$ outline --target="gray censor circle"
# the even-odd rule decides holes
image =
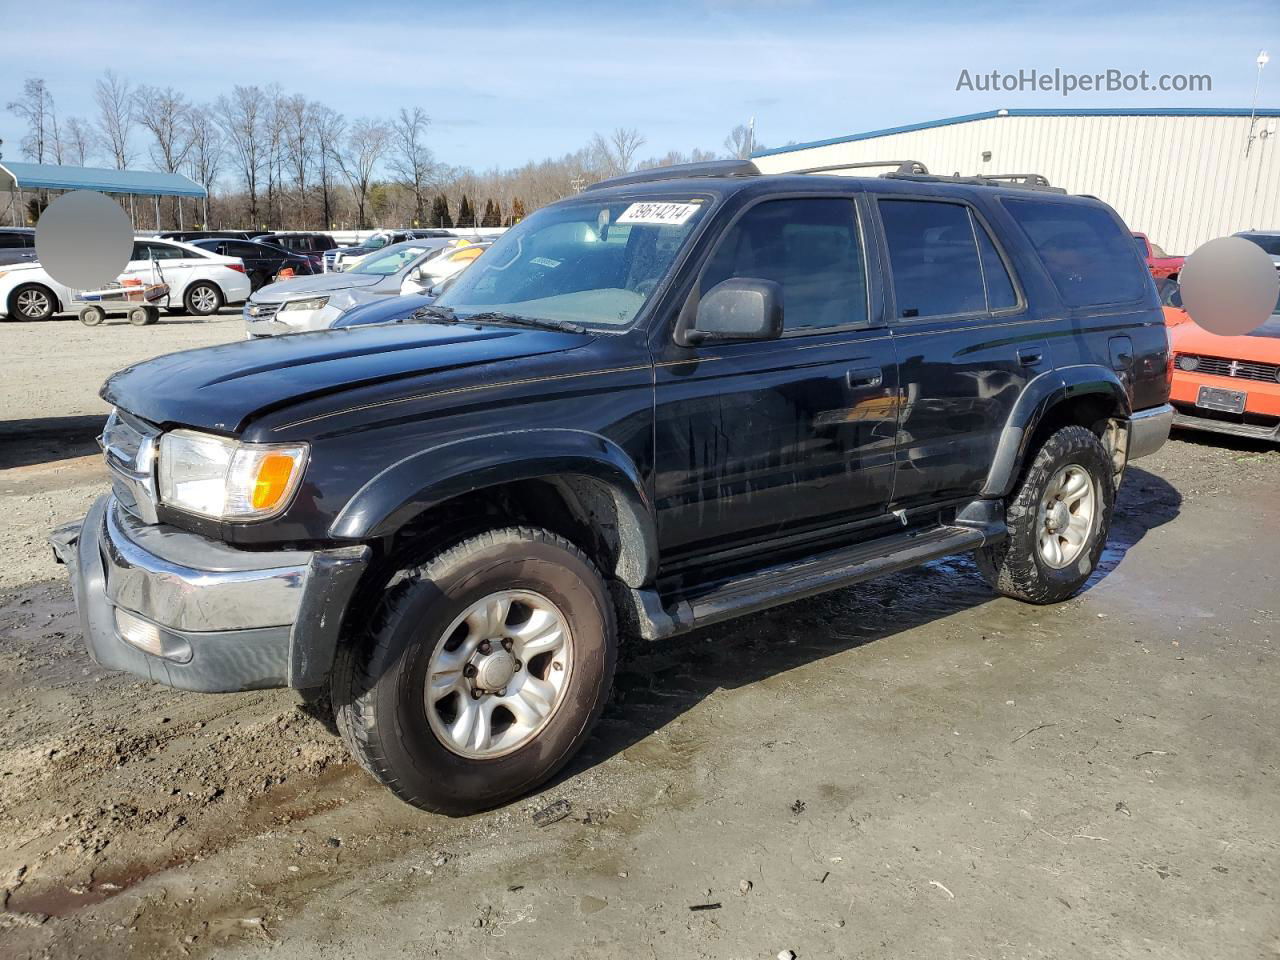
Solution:
[[[1223,336],[1240,336],[1253,331],[1268,320],[1276,306],[1280,287],[1280,275],[1270,257],[1261,247],[1242,237],[1231,236],[1210,240],[1195,250],[1185,261],[1178,276],[1183,306],[1194,322],[1209,332]]]
[[[76,290],[90,290],[100,288],[117,279],[124,272],[131,257],[134,237],[131,221],[119,204],[102,193],[79,189],[57,198],[41,213],[36,232],[36,253],[41,266],[57,281]]]

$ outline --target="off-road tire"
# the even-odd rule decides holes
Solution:
[[[994,589],[1006,596],[1036,604],[1056,603],[1071,597],[1084,585],[1096,568],[1106,542],[1115,502],[1115,492],[1113,463],[1101,441],[1093,432],[1082,426],[1067,426],[1052,434],[1036,453],[1031,465],[1007,506],[1006,517],[1009,537],[1000,543],[976,551],[976,563],[984,577]],[[1078,464],[1092,476],[1100,501],[1090,538],[1079,557],[1067,567],[1055,568],[1044,561],[1039,548],[1039,503],[1056,472],[1070,464]]]
[[[422,564],[395,575],[362,634],[340,645],[331,678],[331,695],[337,726],[350,751],[367,772],[405,801],[420,808],[453,815],[465,814],[502,804],[529,791],[555,774],[583,744],[604,707],[612,684],[617,648],[615,614],[603,579],[592,561],[569,541],[541,528],[509,527],[473,535]],[[443,631],[472,602],[494,590],[521,588],[538,592],[557,604],[568,622],[573,644],[573,667],[563,699],[545,727],[530,742],[511,753],[491,759],[471,759],[449,750],[431,730],[424,703],[425,672],[434,648],[448,640]]]

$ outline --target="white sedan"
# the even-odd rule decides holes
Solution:
[[[194,316],[214,315],[223,305],[243,302],[251,295],[250,283],[242,261],[175,241],[140,238],[135,241],[131,259],[121,277],[152,275],[154,260],[170,289],[168,305],[173,311],[181,308]],[[56,314],[71,312],[72,290],[52,277],[36,262],[0,266],[0,319],[45,320]]]

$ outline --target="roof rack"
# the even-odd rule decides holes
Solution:
[[[930,175],[927,168],[922,162],[910,160],[905,161],[894,160],[892,161],[870,161],[827,165],[788,171],[784,171],[789,174],[815,174],[842,170],[861,169],[877,167],[895,167],[893,174],[883,174],[886,176],[895,174],[906,175]]]
[[[883,177],[926,182],[937,182],[970,185],[1013,187],[1062,194],[1068,193],[1065,189],[1052,186],[1044,176],[1039,174],[987,174],[968,176],[963,176],[957,173],[952,175],[923,174],[898,170],[884,174]]]
[[[725,160],[678,164],[648,169],[614,177],[600,181],[585,188],[583,192],[609,187],[684,178],[759,176],[762,172],[751,160]]]

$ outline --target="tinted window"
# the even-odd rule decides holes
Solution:
[[[986,302],[978,253],[968,208],[960,204],[926,201],[880,200],[879,207],[885,231],[894,283],[898,317],[920,317],[985,312]]]
[[[272,252],[259,245],[252,243],[240,241],[233,241],[226,244],[227,254],[231,256],[245,258],[256,258],[265,256]]]
[[[159,260],[182,259],[190,255],[187,251],[169,245],[153,242],[149,243],[143,242],[135,242],[133,260],[148,260],[152,259]]]
[[[1081,204],[1042,201],[1006,200],[1007,209],[1026,233],[1067,305],[1072,307],[1131,301],[1140,298],[1149,285],[1145,263],[1136,258],[1132,239],[1105,209]]]
[[[25,248],[31,245],[29,241],[29,236],[25,234],[0,231],[0,249],[18,249]]]
[[[975,223],[975,227],[986,288],[988,309],[994,311],[1017,306],[1017,296],[1015,288],[1006,266],[999,254],[988,232],[982,224]]]
[[[702,293],[729,278],[754,278],[776,281],[782,288],[785,327],[789,330],[840,326],[867,322],[866,274],[853,203],[845,198],[806,198],[763,202],[750,209],[723,237],[702,276]]]

